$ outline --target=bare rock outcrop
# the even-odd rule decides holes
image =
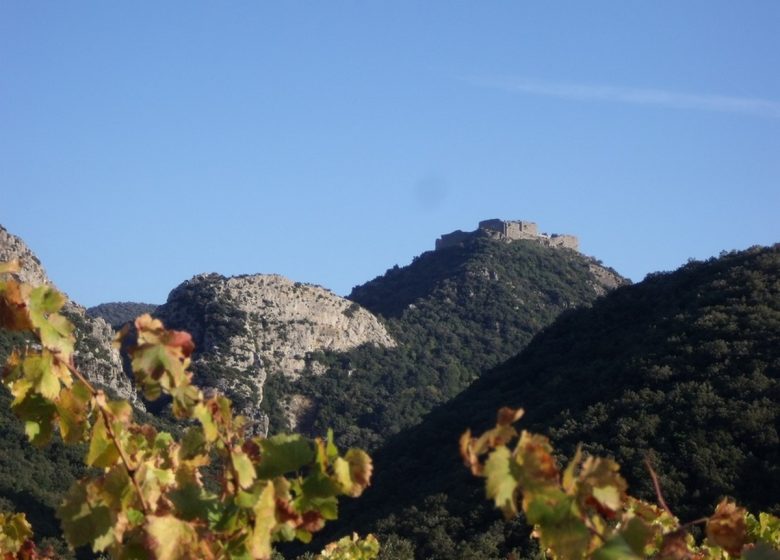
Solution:
[[[359,305],[318,286],[295,282],[278,275],[249,275],[226,277],[216,274],[201,274],[175,288],[166,301],[155,313],[168,327],[190,331],[196,344],[194,369],[198,384],[217,388],[230,395],[238,409],[257,423],[261,432],[268,422],[258,410],[267,376],[277,374],[294,379],[305,373],[316,375],[325,370],[310,355],[318,351],[346,351],[365,344],[392,347],[396,344],[376,317]]]
[[[77,339],[75,357],[76,365],[92,382],[107,389],[118,397],[129,400],[139,409],[144,409],[143,404],[138,398],[131,382],[124,372],[120,354],[112,345],[114,331],[103,319],[88,317],[85,308],[72,301],[68,300],[62,311],[75,325]],[[46,273],[39,259],[29,248],[23,240],[7,231],[4,227],[0,226],[0,263],[19,258],[21,269],[17,276],[21,281],[34,285],[53,284]]]

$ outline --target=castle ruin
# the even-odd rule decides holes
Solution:
[[[458,245],[470,239],[477,237],[487,237],[501,241],[510,242],[517,240],[529,240],[537,242],[545,246],[555,248],[565,248],[579,251],[579,241],[576,236],[564,234],[555,234],[539,233],[537,223],[518,220],[508,221],[497,219],[479,221],[478,229],[471,232],[466,232],[459,230],[441,236],[436,242],[436,250]]]

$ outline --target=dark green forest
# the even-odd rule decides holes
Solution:
[[[332,427],[342,445],[375,448],[389,435],[414,424],[433,407],[452,398],[486,370],[509,358],[523,348],[539,330],[553,322],[561,312],[591,303],[604,290],[590,269],[598,266],[594,260],[573,251],[546,248],[532,242],[501,243],[488,239],[474,239],[460,246],[422,254],[406,267],[393,267],[382,276],[354,289],[349,298],[381,317],[398,344],[398,348],[363,347],[347,353],[320,353],[313,358],[329,366],[326,375],[308,375],[293,384],[280,376],[269,376],[264,405],[272,418],[272,429],[280,426],[281,413],[273,407],[287,395],[299,392],[319,404],[307,431],[317,435]],[[604,270],[616,282],[625,282],[613,271]]]
[[[132,321],[137,317],[145,313],[153,313],[157,306],[153,304],[130,302],[110,302],[91,307],[87,309],[87,314],[94,318],[101,317],[109,324],[116,329],[120,328],[126,323]]]
[[[454,399],[433,411],[419,425],[401,432],[375,454],[377,476],[374,485],[359,504],[348,504],[342,512],[342,526],[377,531],[383,542],[391,543],[398,554],[386,550],[384,558],[404,558],[414,549],[416,558],[504,558],[512,549],[527,555],[527,530],[518,522],[506,523],[484,498],[484,486],[466,471],[457,452],[457,438],[467,427],[479,432],[494,424],[496,410],[504,405],[525,407],[527,413],[520,427],[549,435],[560,452],[570,457],[580,441],[587,452],[614,457],[622,466],[633,494],[653,499],[651,480],[642,461],[648,456],[660,477],[663,492],[673,511],[685,521],[708,513],[721,496],[732,496],[752,510],[780,511],[780,246],[730,253],[706,262],[693,262],[672,273],[653,274],[637,285],[619,288],[588,308],[569,311],[540,333],[522,353],[484,375]]]
[[[316,397],[319,407],[308,428],[316,434],[331,425],[344,443],[374,448],[375,483],[361,499],[341,505],[340,522],[312,546],[353,530],[378,532],[385,560],[407,558],[498,559],[515,550],[522,558],[533,554],[522,519],[506,523],[484,498],[483,482],[470,476],[457,454],[457,439],[467,427],[479,432],[493,424],[499,406],[522,406],[528,411],[520,426],[549,435],[565,459],[581,441],[588,452],[612,456],[619,462],[634,494],[652,499],[652,487],[643,463],[648,456],[660,477],[665,497],[676,514],[686,520],[708,513],[721,496],[730,495],[750,509],[780,513],[780,383],[780,246],[729,253],[705,262],[693,262],[672,273],[653,274],[637,285],[620,287],[598,300],[590,271],[595,262],[569,251],[553,251],[528,243],[502,244],[480,239],[474,244],[422,255],[408,267],[398,268],[352,292],[353,300],[379,314],[400,345],[394,349],[360,348],[350,353],[314,356],[330,368],[324,376],[304,375],[295,383],[271,375],[264,405],[278,423],[283,411],[274,408],[286,391]],[[44,540],[60,533],[52,511],[62,491],[83,471],[82,450],[55,444],[43,450],[32,449],[9,408],[10,397],[2,391],[0,403],[0,508],[25,511]],[[0,331],[0,358],[24,340]]]

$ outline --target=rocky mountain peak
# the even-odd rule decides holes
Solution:
[[[227,277],[212,273],[198,275],[180,285],[170,293],[167,303],[159,308],[157,314],[169,325],[187,325],[196,342],[201,356],[221,353],[236,367],[249,367],[258,363],[266,371],[276,370],[294,378],[306,369],[306,354],[320,350],[345,351],[364,344],[392,347],[396,343],[378,320],[361,306],[319,286],[295,282],[276,274],[262,274]],[[220,351],[225,344],[225,334],[229,334],[230,355]]]
[[[144,408],[137,396],[130,380],[125,375],[120,354],[112,345],[114,330],[103,319],[88,317],[85,308],[68,299],[62,311],[75,325],[77,339],[75,358],[78,367],[90,380],[108,389],[120,397],[132,402],[139,408]],[[39,259],[22,239],[12,234],[0,225],[0,263],[19,258],[21,269],[16,275],[20,281],[34,285],[52,284]]]
[[[358,304],[341,297],[322,287],[293,281],[276,274],[262,274],[227,277],[212,273],[198,275],[180,285],[171,292],[166,303],[157,309],[156,314],[168,327],[187,330],[191,333],[196,344],[195,370],[199,384],[215,387],[229,394],[241,412],[254,420],[262,431],[267,422],[257,407],[263,397],[263,387],[268,375],[279,374],[294,380],[305,373],[319,375],[326,368],[311,357],[312,353],[327,351],[345,351],[367,344],[391,348],[397,344],[377,318]]]
[[[7,262],[15,259],[19,259],[21,266],[21,270],[17,275],[22,282],[28,283],[34,285],[49,284],[50,281],[39,259],[29,248],[22,239],[10,233],[0,224],[0,262]]]

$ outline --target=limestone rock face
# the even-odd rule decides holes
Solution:
[[[155,314],[169,327],[191,332],[196,345],[194,369],[197,383],[217,388],[229,394],[240,411],[262,426],[268,420],[258,415],[257,406],[262,398],[263,386],[268,375],[279,374],[295,379],[305,372],[318,375],[325,368],[309,357],[313,351],[345,351],[367,343],[391,348],[396,344],[376,317],[359,305],[338,296],[322,287],[295,282],[278,275],[246,275],[227,278],[217,274],[201,274],[183,283],[171,292],[166,303],[158,308]]]
[[[20,238],[9,233],[4,227],[0,225],[0,262],[6,262],[15,259],[19,259],[21,266],[21,270],[17,275],[22,282],[28,283],[34,285],[49,284],[50,281],[40,261]]]
[[[619,287],[630,283],[611,268],[603,266],[599,261],[593,260],[589,263],[589,270],[594,277],[590,285],[599,296],[604,295],[610,291]]]
[[[76,327],[77,339],[75,357],[77,367],[94,383],[113,392],[116,396],[131,401],[139,410],[144,408],[142,402],[138,399],[131,382],[124,372],[120,354],[112,345],[114,331],[103,319],[88,317],[85,308],[70,300],[63,307],[63,313]],[[0,225],[0,262],[20,259],[21,271],[16,275],[20,280],[33,285],[52,284],[38,258],[20,238],[11,234]]]

